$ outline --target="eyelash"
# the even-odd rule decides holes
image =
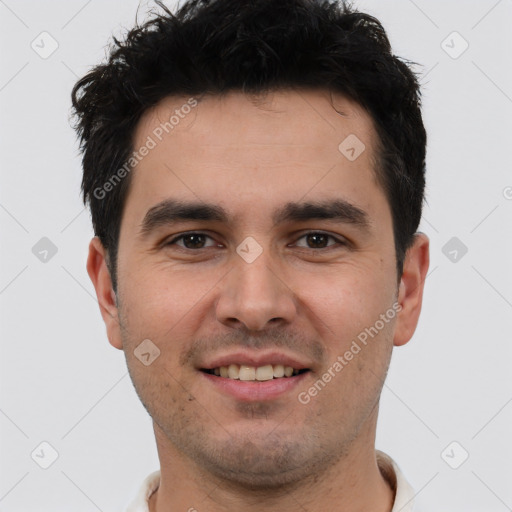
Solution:
[[[346,246],[349,244],[347,242],[332,235],[321,231],[310,231],[301,235],[298,239],[298,241],[310,235],[321,235],[325,236],[329,239],[333,240],[337,243],[329,245],[325,247],[317,248],[303,247],[301,248],[306,250],[315,251],[326,250],[332,248],[337,245]],[[186,236],[195,235],[200,235],[213,240],[213,238],[205,233],[192,231],[177,236],[163,245],[168,246],[175,245],[177,241],[183,240]],[[182,249],[188,251],[199,251],[204,249],[208,249],[210,247],[202,247],[198,249],[193,249],[182,246],[178,246]]]

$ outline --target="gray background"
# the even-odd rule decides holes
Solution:
[[[95,296],[85,268],[88,241],[92,235],[88,211],[83,208],[79,194],[81,171],[75,136],[69,125],[70,91],[77,78],[104,58],[107,40],[133,24],[139,3],[135,1],[70,1],[0,0],[0,164],[1,172],[0,205],[1,252],[0,279],[1,336],[0,449],[0,511],[121,511],[147,474],[159,467],[150,419],[137,398],[127,373],[123,353],[109,346]],[[393,456],[417,491],[427,511],[501,512],[512,509],[512,448],[510,437],[512,414],[511,344],[512,282],[511,263],[512,177],[509,155],[512,129],[512,1],[361,0],[355,5],[382,20],[397,54],[421,64],[425,119],[429,135],[427,204],[421,229],[431,238],[431,264],[421,321],[412,342],[396,350],[382,398],[376,446]],[[141,3],[139,18],[144,18],[149,2]],[[48,442],[59,455],[52,465],[52,450],[41,442]],[[53,253],[43,237],[47,237],[58,251]],[[44,55],[57,43],[58,47],[50,56]]]

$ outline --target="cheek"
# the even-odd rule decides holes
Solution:
[[[322,334],[332,341],[331,347],[341,349],[361,332],[375,324],[381,314],[385,313],[392,305],[394,294],[394,290],[390,282],[388,287],[384,281],[384,276],[377,274],[366,267],[354,268],[345,267],[323,277],[319,276],[304,278],[301,296],[302,301],[317,319],[316,323],[322,326]]]
[[[189,270],[181,272],[171,268],[157,267],[150,266],[144,269],[141,264],[138,270],[131,271],[120,283],[128,283],[126,287],[122,287],[122,300],[125,326],[130,338],[151,339],[161,348],[173,340],[186,338],[192,335],[195,328],[207,320],[203,306],[210,301],[210,296],[219,277],[214,271],[200,275]]]

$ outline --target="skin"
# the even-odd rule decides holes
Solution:
[[[95,287],[110,343],[124,352],[134,387],[153,420],[161,470],[161,485],[150,501],[150,512],[170,510],[251,511],[333,510],[386,512],[392,509],[394,494],[378,469],[374,445],[379,399],[393,347],[407,343],[417,326],[428,263],[428,238],[418,233],[405,259],[403,276],[398,280],[390,207],[374,173],[376,135],[371,118],[357,103],[325,91],[275,91],[258,99],[239,93],[206,97],[135,167],[123,214],[119,241],[117,298],[113,292],[104,249],[97,237],[91,241],[87,269]],[[214,356],[242,348],[253,350],[275,348],[306,362],[310,370],[293,390],[271,400],[242,401],[217,389],[198,369]],[[273,224],[273,212],[289,202],[311,202],[341,199],[366,212],[367,226],[317,218]],[[140,227],[149,209],[167,198],[188,202],[204,202],[222,206],[229,216],[228,222],[192,220],[165,223],[142,236]],[[348,350],[356,337],[396,304],[402,309],[306,404],[299,403],[298,394],[306,391]],[[134,147],[139,149],[157,126],[188,100],[170,96],[144,115],[135,132]],[[357,160],[350,161],[337,148],[349,134],[355,134],[366,146]],[[147,338],[160,349],[160,356],[149,366],[142,365],[133,350]],[[259,244],[263,252],[250,264],[236,252],[237,246],[249,235]],[[195,231],[208,236],[172,242],[180,234]],[[304,236],[319,231],[329,238]]]

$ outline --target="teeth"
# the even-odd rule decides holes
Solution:
[[[239,379],[245,381],[255,380],[256,373],[256,369],[253,367],[242,365],[241,367],[240,365],[239,375]]]
[[[212,373],[217,376],[236,380],[247,381],[266,381],[275,378],[289,377],[299,374],[299,370],[293,368],[289,366],[285,366],[280,364],[272,365],[266,365],[259,367],[244,365],[230,364],[232,365],[218,367],[213,369]]]
[[[284,377],[285,374],[283,365],[274,365],[273,368],[273,376],[276,378]]]
[[[230,364],[228,368],[228,378],[233,379],[239,379],[239,365],[234,364]]]
[[[264,365],[266,366],[258,367],[255,372],[255,376],[256,380],[261,381],[265,381],[273,379],[274,375],[273,369],[272,365]]]

